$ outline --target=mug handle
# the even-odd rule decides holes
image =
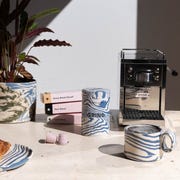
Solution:
[[[176,138],[175,133],[170,130],[166,130],[165,132],[161,134],[161,146],[163,151],[166,152],[171,152],[174,147],[176,143]],[[165,140],[166,138],[166,136],[167,138],[168,136],[171,141],[171,147],[168,147]]]

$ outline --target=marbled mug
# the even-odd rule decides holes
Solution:
[[[151,125],[145,124],[147,125],[130,125],[125,127],[125,136],[124,153],[126,157],[132,160],[139,161],[150,162],[158,160],[162,158],[163,154],[163,152],[171,152],[176,142],[175,134],[171,131],[169,130],[163,131],[159,126]],[[167,143],[167,139],[165,138],[169,138],[170,142],[171,143]]]

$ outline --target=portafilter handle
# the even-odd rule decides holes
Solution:
[[[167,71],[169,71],[170,72],[172,76],[178,76],[178,72],[177,71],[172,69],[167,66]]]

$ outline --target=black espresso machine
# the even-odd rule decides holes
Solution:
[[[120,74],[120,106],[119,123],[120,125],[141,124],[153,124],[157,125],[164,126],[165,122],[164,120],[165,110],[165,96],[166,78],[166,74],[167,64],[164,53],[158,50],[144,49],[124,49],[121,51]]]

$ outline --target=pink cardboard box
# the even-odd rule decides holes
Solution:
[[[79,102],[68,102],[64,103],[50,104],[45,104],[45,113],[49,115],[61,114],[64,113],[62,114],[69,113],[78,113],[82,112],[82,103],[81,101]]]
[[[47,117],[47,123],[58,124],[70,124],[81,125],[81,121],[82,115],[81,113],[73,113],[75,114],[71,113],[73,114],[65,114],[51,115]]]

